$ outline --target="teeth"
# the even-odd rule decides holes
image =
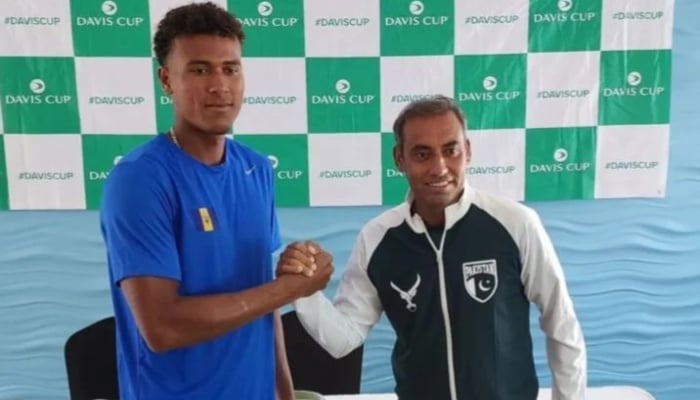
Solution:
[[[440,182],[430,183],[429,186],[438,187],[443,187],[448,185],[449,183],[449,181],[444,181]]]

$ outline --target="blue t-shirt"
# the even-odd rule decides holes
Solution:
[[[137,276],[153,276],[179,280],[181,296],[240,291],[261,285],[273,279],[272,253],[281,246],[274,201],[274,177],[270,163],[266,157],[235,141],[227,139],[225,161],[219,165],[207,166],[177,148],[166,135],[161,134],[124,156],[111,172],[105,184],[101,212],[101,229],[106,245],[113,303],[117,325],[117,347],[119,384],[122,400],[239,399],[275,400],[275,364],[273,319],[271,313],[227,334],[203,343],[158,354],[150,351],[140,333],[119,285],[122,279]]]

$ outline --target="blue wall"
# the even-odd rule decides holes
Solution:
[[[700,91],[700,0],[676,0],[674,41],[671,144],[668,197],[662,200],[585,201],[531,204],[540,212],[561,256],[587,340],[591,385],[629,384],[645,388],[660,400],[695,400],[700,398],[700,206],[700,109],[697,97]],[[65,339],[74,330],[111,313],[103,251],[95,212],[0,212],[0,400],[56,400],[68,398],[62,349]],[[280,210],[285,241],[307,238],[317,240],[334,253],[340,269],[349,256],[350,246],[362,224],[385,208]],[[385,319],[371,335],[366,348],[363,390],[368,392],[389,391],[394,387],[388,362],[393,338]],[[551,385],[543,345],[533,312],[537,365],[544,386]],[[336,291],[335,280],[327,290],[330,295]]]

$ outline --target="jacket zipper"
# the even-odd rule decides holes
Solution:
[[[451,330],[451,324],[449,316],[445,281],[445,276],[443,256],[444,243],[446,234],[446,227],[443,231],[439,248],[436,247],[427,231],[425,233],[428,240],[436,255],[439,277],[440,291],[441,307],[442,311],[446,337],[448,375],[451,400],[457,400],[457,395],[454,369],[453,348]]]

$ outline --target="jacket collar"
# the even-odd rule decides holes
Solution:
[[[458,201],[445,208],[445,230],[450,229],[454,224],[465,216],[469,209],[473,201],[474,191],[465,180],[463,191]],[[414,200],[414,195],[409,189],[404,202],[400,207],[403,216],[408,225],[417,233],[423,233],[427,230],[424,222],[420,215],[412,212],[412,207]]]

